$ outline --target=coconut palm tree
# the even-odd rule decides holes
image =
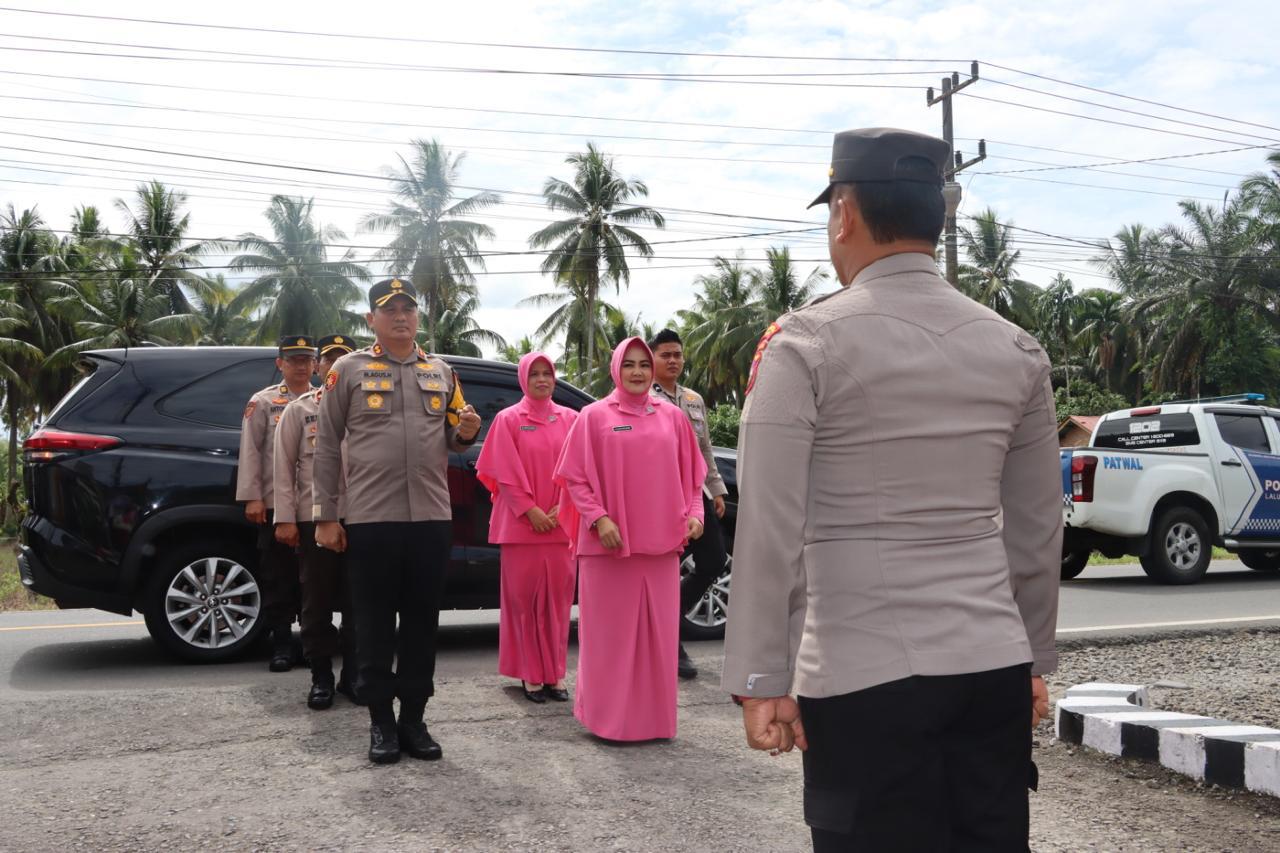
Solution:
[[[425,303],[424,321],[428,351],[438,348],[434,330],[445,311],[457,310],[468,296],[475,295],[474,269],[485,269],[478,241],[492,239],[495,233],[490,226],[466,218],[500,203],[499,195],[487,191],[461,198],[455,196],[458,173],[466,154],[453,154],[434,140],[414,140],[412,161],[399,156],[400,168],[388,170],[396,196],[388,212],[367,214],[359,221],[362,230],[393,234],[393,240],[374,257],[386,261],[392,275],[408,275]]]
[[[535,351],[536,347],[532,339],[526,335],[513,344],[509,344],[500,349],[497,357],[501,360],[510,363],[517,364],[523,356],[531,352]]]
[[[556,290],[522,299],[517,305],[552,310],[534,332],[534,339],[540,347],[545,347],[554,339],[563,339],[565,371],[576,377],[583,377],[588,373],[588,352],[599,362],[596,352],[606,357],[609,350],[607,338],[602,333],[609,312],[619,310],[610,303],[599,300],[593,302],[594,320],[589,324],[586,313],[589,301],[584,287],[569,280],[556,279]],[[609,374],[605,371],[600,379],[599,385],[607,383]],[[579,378],[578,383],[587,391],[593,388]],[[595,341],[588,347],[588,333]]]
[[[1075,294],[1073,282],[1059,272],[1050,285],[1039,293],[1034,308],[1039,331],[1053,342],[1052,348],[1057,350],[1057,362],[1063,374],[1067,400],[1071,395],[1072,347],[1082,303],[1080,297]]]
[[[196,313],[199,332],[197,342],[201,345],[224,346],[250,344],[256,337],[257,325],[250,316],[256,305],[241,305],[236,309],[231,308],[240,290],[229,285],[223,274],[217,274],[209,278],[208,286],[200,296]]]
[[[211,244],[204,242],[187,242],[186,237],[190,215],[184,211],[188,196],[182,191],[170,189],[160,182],[154,180],[137,187],[132,206],[123,199],[116,199],[115,206],[126,218],[125,238],[133,248],[133,254],[142,272],[142,279],[152,282],[169,297],[171,314],[190,313],[191,305],[184,288],[200,293],[205,280],[195,271],[185,269],[197,264],[200,255],[208,250]]]
[[[1017,278],[1016,266],[1021,254],[1020,250],[1013,248],[1010,224],[1001,222],[994,210],[989,208],[973,218],[973,226],[959,229],[967,258],[969,263],[960,267],[959,278],[960,289],[972,298],[995,311],[1003,317],[1024,326],[1029,325],[1032,318],[1037,289],[1035,285]]]
[[[432,335],[436,352],[474,357],[483,357],[482,344],[500,352],[508,346],[505,339],[496,332],[480,327],[474,316],[479,306],[478,296],[468,295],[456,301],[456,307],[446,309],[436,322]]]
[[[272,230],[272,239],[253,233],[241,234],[233,244],[242,252],[232,259],[229,266],[232,271],[254,271],[262,274],[241,289],[229,306],[233,315],[252,305],[265,306],[255,335],[258,342],[272,342],[281,334],[319,335],[350,331],[361,326],[361,317],[347,308],[362,298],[362,291],[355,282],[369,279],[368,270],[353,261],[350,249],[338,260],[329,260],[327,244],[347,239],[341,230],[328,226],[318,226],[313,219],[313,201],[276,194],[265,213]]]
[[[701,289],[695,295],[694,308],[676,313],[683,330],[690,369],[689,382],[701,388],[709,405],[731,400],[743,401],[753,355],[761,334],[776,314],[766,319],[761,309],[759,273],[744,265],[741,253],[734,259],[714,258],[714,273],[697,276],[694,284]]]
[[[789,247],[771,247],[766,250],[766,267],[755,276],[762,319],[767,317],[766,324],[803,305],[813,297],[817,289],[829,279],[829,273],[821,267],[816,267],[801,281],[790,255]]]
[[[585,319],[586,367],[585,384],[590,388],[595,364],[596,327],[598,320],[597,304],[601,283],[610,283],[617,291],[631,279],[627,258],[629,250],[643,257],[653,256],[651,245],[632,226],[647,224],[659,228],[666,226],[663,216],[653,208],[632,203],[632,199],[648,196],[648,186],[641,180],[624,178],[616,170],[612,159],[589,142],[586,151],[569,155],[565,162],[574,169],[571,182],[552,177],[544,183],[543,196],[548,209],[570,215],[534,233],[529,239],[530,247],[550,250],[542,264],[542,271],[554,275],[557,282],[572,282],[572,291],[584,304],[574,311]]]

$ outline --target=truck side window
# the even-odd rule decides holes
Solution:
[[[1260,416],[1216,413],[1214,419],[1223,440],[1232,446],[1264,453],[1271,452],[1265,429]]]

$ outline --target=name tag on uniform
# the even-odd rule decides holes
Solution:
[[[622,426],[616,426],[611,429],[615,432],[620,432],[631,431],[633,428],[629,425],[624,425]]]
[[[528,425],[530,426],[520,426],[519,429],[521,431],[536,431],[536,426]]]

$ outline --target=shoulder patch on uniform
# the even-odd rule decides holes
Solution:
[[[256,400],[250,400],[245,409],[243,417],[246,420],[250,419],[256,408]]]
[[[771,338],[781,332],[783,328],[775,322],[770,324],[762,336],[753,355],[749,378],[745,393],[750,394],[756,380],[761,359]]]
[[[338,374],[336,370],[331,368],[327,374],[324,385],[324,389],[331,389],[336,386],[338,379]]]

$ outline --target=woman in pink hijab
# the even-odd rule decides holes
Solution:
[[[478,478],[494,497],[488,541],[501,545],[499,672],[521,680],[524,696],[532,702],[568,701],[564,684],[571,610],[575,585],[575,569],[568,536],[559,521],[559,488],[552,482],[553,469],[578,412],[553,402],[555,375],[553,362],[542,352],[532,352],[519,360],[518,375],[524,398],[495,415],[476,464]]]
[[[679,616],[679,556],[688,541],[701,535],[703,513],[701,490],[706,468],[690,423],[678,408],[649,396],[653,381],[653,355],[642,339],[635,336],[618,345],[613,354],[611,372],[616,388],[609,396],[584,408],[565,445],[554,475],[568,493],[560,511],[579,560],[579,659],[574,708],[576,717],[595,735],[611,740],[632,741],[676,736],[676,699]]]

